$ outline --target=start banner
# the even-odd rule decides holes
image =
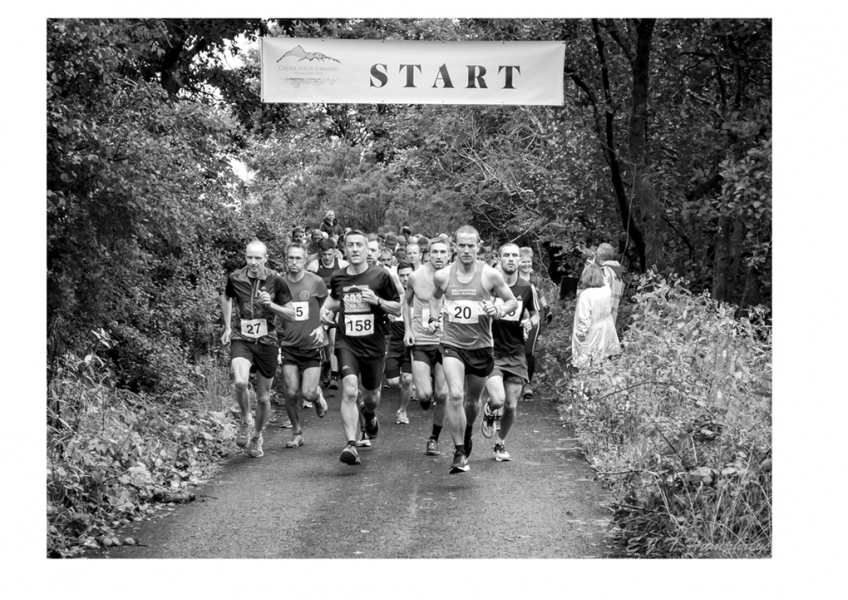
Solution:
[[[261,45],[261,101],[268,103],[349,103],[563,105],[564,42],[534,41],[485,42],[479,41],[416,41],[276,38],[265,37]]]

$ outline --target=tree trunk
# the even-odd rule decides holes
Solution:
[[[732,261],[731,248],[730,250],[731,225],[730,218],[724,216],[719,218],[718,225],[718,229],[715,235],[715,256],[712,297],[717,300],[724,302],[729,302],[729,295],[731,291],[729,287],[729,273],[731,269]]]

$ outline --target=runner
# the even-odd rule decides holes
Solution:
[[[331,239],[326,239],[319,243],[319,256],[307,265],[306,270],[316,274],[321,278],[325,285],[329,287],[330,277],[333,272],[348,266],[348,261],[339,258],[337,244]],[[320,385],[337,391],[339,375],[337,360],[334,353],[334,348],[336,333],[336,327],[325,328],[325,342],[323,350],[323,357]]]
[[[444,424],[447,398],[447,389],[439,346],[441,339],[441,331],[438,319],[431,322],[429,301],[434,289],[434,277],[436,272],[447,265],[448,248],[442,240],[433,241],[428,262],[410,275],[405,294],[407,308],[405,316],[406,322],[405,344],[412,347],[412,376],[420,405],[426,412],[433,403],[433,423],[431,433],[426,443],[425,451],[427,455],[440,455],[438,440]],[[437,306],[436,316],[441,315],[441,307]]]
[[[390,337],[385,366],[385,378],[390,387],[400,387],[400,399],[396,419],[396,424],[409,424],[407,411],[412,389],[412,372],[409,349],[405,346],[405,314],[407,310],[402,310],[402,316],[388,315]],[[407,284],[413,268],[408,263],[402,262],[397,265],[397,275],[404,291],[407,289]]]
[[[417,271],[422,264],[420,247],[418,243],[409,243],[406,248],[406,254],[407,262],[411,264],[413,268],[413,271]]]
[[[380,400],[380,387],[385,358],[385,329],[383,325],[386,314],[401,315],[398,290],[387,270],[367,264],[368,245],[366,236],[362,232],[352,231],[346,237],[346,251],[349,267],[331,274],[330,293],[322,308],[322,321],[330,327],[335,323],[336,312],[339,312],[339,329],[335,349],[342,377],[342,389],[341,418],[347,443],[340,456],[342,462],[351,465],[361,463],[355,446],[359,412],[357,401],[361,383],[362,399],[366,433],[373,439],[379,434],[379,423],[375,412]]]
[[[303,445],[303,435],[300,420],[300,406],[297,401],[298,387],[305,402],[314,403],[318,417],[323,419],[327,410],[327,404],[318,385],[324,336],[324,329],[320,321],[320,308],[327,295],[327,289],[319,275],[305,271],[306,250],[302,244],[290,244],[286,252],[286,271],[283,277],[291,292],[295,317],[293,322],[283,328],[280,343],[286,395],[286,410],[292,425],[293,439],[286,443],[286,448],[296,448]]]
[[[491,438],[495,430],[496,419],[501,420],[494,448],[495,461],[510,461],[511,457],[505,448],[505,440],[515,420],[517,403],[523,386],[528,380],[527,364],[524,346],[524,334],[539,322],[538,303],[533,285],[518,276],[519,249],[516,244],[508,243],[500,247],[500,270],[504,275],[505,282],[517,300],[518,308],[492,323],[492,331],[494,346],[494,368],[486,383],[486,393],[488,400],[484,405],[481,429],[484,437]],[[494,304],[499,305],[502,301],[498,297]]]
[[[442,307],[444,331],[441,342],[443,366],[448,388],[447,418],[448,426],[455,448],[453,463],[449,472],[454,474],[468,471],[467,457],[471,454],[473,425],[478,415],[480,398],[487,378],[492,373],[493,359],[491,321],[517,309],[516,300],[500,273],[476,258],[481,240],[477,230],[470,226],[462,226],[456,232],[457,262],[436,272],[434,279],[434,290],[429,301],[430,314],[429,321],[436,323],[440,300],[444,295],[445,301]],[[501,298],[505,304],[496,306],[492,300],[493,296]]]
[[[549,323],[551,319],[547,302],[543,294],[539,291],[538,278],[532,270],[533,250],[529,247],[521,247],[519,250],[520,255],[519,270],[519,277],[531,283],[536,291],[537,297],[546,322]],[[525,354],[527,358],[528,368],[528,381],[525,385],[522,394],[522,398],[526,401],[533,401],[533,391],[530,385],[535,369],[535,350],[541,328],[538,322],[529,332],[525,340]]]
[[[235,396],[241,412],[241,422],[237,431],[236,444],[240,447],[247,447],[250,430],[250,417],[248,387],[250,371],[256,370],[257,391],[256,416],[248,450],[249,457],[257,458],[264,455],[262,431],[270,415],[270,390],[277,367],[278,349],[275,316],[291,322],[295,319],[295,311],[291,304],[292,297],[288,286],[280,275],[264,266],[267,260],[267,248],[261,241],[255,240],[247,245],[245,256],[247,266],[229,275],[224,292],[221,297],[221,307],[225,328],[220,342],[225,345],[230,344],[231,362],[235,383]],[[232,299],[237,300],[235,330],[232,330]]]

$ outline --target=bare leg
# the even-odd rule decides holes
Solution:
[[[239,357],[232,359],[231,364],[234,376],[235,384],[235,398],[238,404],[243,422],[248,422],[250,415],[248,387],[251,362],[244,358]]]
[[[515,420],[518,401],[523,387],[522,383],[511,381],[504,382],[505,394],[505,402],[503,414],[501,418],[501,423],[497,438],[498,443],[504,442]]]
[[[443,359],[444,373],[448,389],[448,394],[446,406],[446,414],[447,426],[455,447],[464,444],[464,435],[466,424],[466,411],[464,407],[465,385],[466,380],[464,363],[457,358],[446,355]]]
[[[254,436],[260,436],[266,423],[270,416],[270,390],[273,383],[273,378],[267,378],[257,373],[257,399],[255,429]]]
[[[342,398],[341,402],[340,413],[346,441],[356,441],[359,429],[359,410],[357,404],[357,399],[359,392],[359,386],[358,375],[346,375],[342,380]]]
[[[284,364],[283,367],[286,412],[292,424],[292,429],[293,433],[297,433],[301,432],[300,418],[301,412],[300,404],[298,401],[298,388],[300,384],[300,371],[297,365],[293,364]]]

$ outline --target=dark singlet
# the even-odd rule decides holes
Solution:
[[[330,267],[324,267],[320,257],[320,255],[317,260],[318,262],[318,267],[316,273],[324,282],[325,286],[329,287],[330,279],[331,274],[335,271],[339,269],[339,261],[338,256],[334,256],[333,263]]]

